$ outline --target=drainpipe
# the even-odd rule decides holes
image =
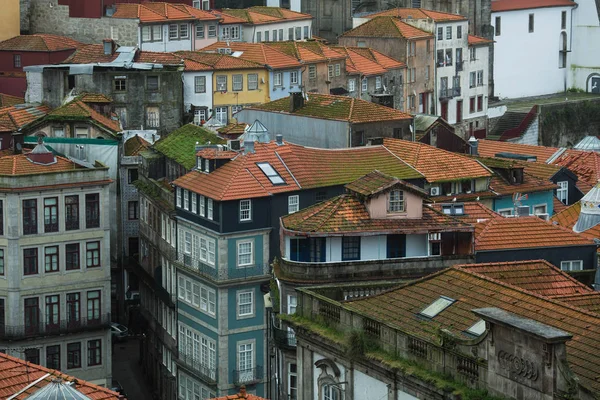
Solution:
[[[572,51],[573,21],[573,11],[578,8],[579,4],[575,2],[575,6],[571,9],[570,19],[569,34],[569,46],[567,54],[567,58],[568,56],[568,52]],[[568,59],[568,57],[565,61],[565,92],[567,87],[568,83],[567,81],[568,77],[569,64]],[[588,90],[587,83],[586,81],[586,86],[585,91],[587,92]],[[564,50],[567,51],[567,49]]]

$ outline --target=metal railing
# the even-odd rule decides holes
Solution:
[[[42,336],[59,335],[69,333],[73,333],[110,327],[111,317],[110,313],[98,315],[98,318],[80,318],[76,320],[70,319],[65,319],[61,320],[56,323],[47,323],[44,321],[40,321],[34,324],[20,325],[14,325],[6,324],[0,325],[0,339],[12,340],[16,340]]]
[[[456,71],[458,72],[463,71],[463,63],[465,63],[461,60],[457,60],[456,63]]]
[[[274,328],[273,332],[274,340],[278,347],[283,348],[292,349],[296,348],[297,344],[296,334],[293,330]]]
[[[65,229],[68,230],[78,230],[79,228],[79,219],[71,219],[67,218],[65,222]]]
[[[461,86],[452,88],[452,95],[453,97],[457,97],[461,95]]]
[[[262,380],[263,374],[263,370],[262,366],[257,366],[250,369],[237,370],[233,370],[233,382],[235,386],[238,386],[256,383]]]
[[[186,367],[191,370],[204,379],[207,383],[212,384],[217,383],[217,368],[211,368],[203,364],[197,357],[179,352],[178,357],[179,362]]]

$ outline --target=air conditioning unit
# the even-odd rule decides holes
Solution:
[[[549,221],[549,214],[547,213],[538,213],[540,214],[536,214],[536,216],[546,221]]]
[[[436,186],[430,188],[430,195],[432,196],[436,196],[440,195],[440,187]]]

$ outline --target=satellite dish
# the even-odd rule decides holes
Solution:
[[[409,125],[410,132],[413,133],[413,126],[411,125]]]

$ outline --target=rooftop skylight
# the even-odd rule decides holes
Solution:
[[[486,324],[484,320],[480,319],[470,327],[466,330],[466,332],[472,335],[476,336],[480,336],[484,333],[486,328]]]
[[[433,318],[448,307],[455,302],[455,300],[444,296],[441,296],[419,313],[419,314],[428,318]]]
[[[268,178],[270,180],[272,184],[276,185],[280,184],[284,184],[285,182],[283,179],[271,165],[270,163],[266,162],[260,162],[262,163],[257,163],[257,165],[261,170]]]

